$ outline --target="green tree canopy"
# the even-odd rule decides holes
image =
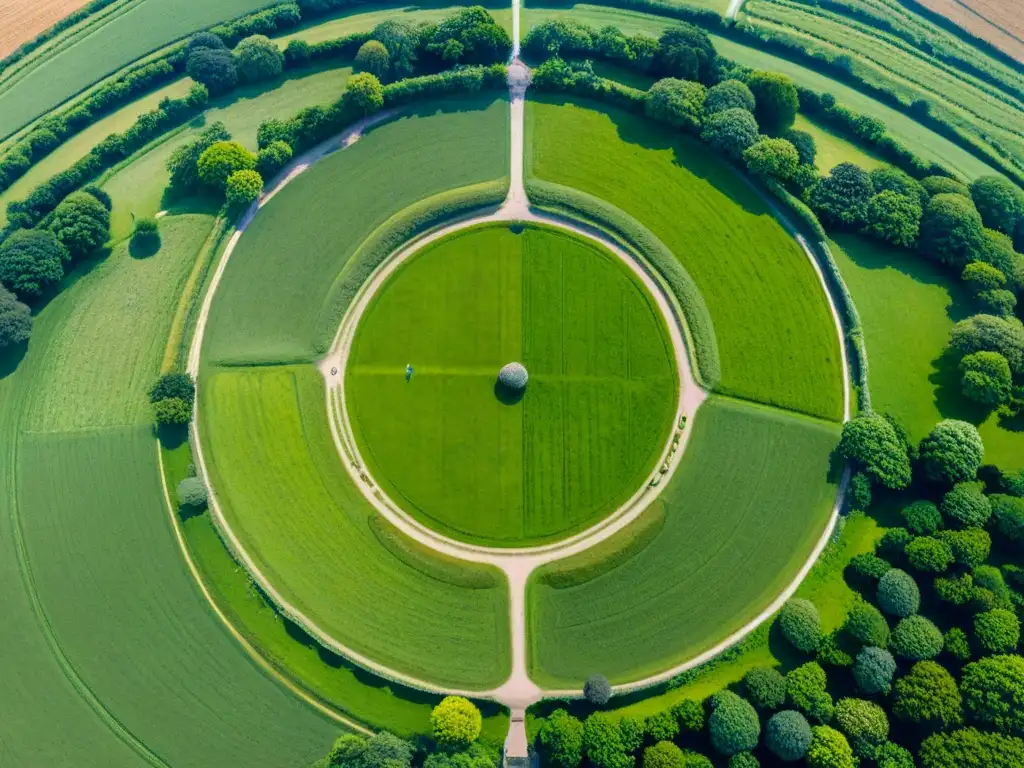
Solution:
[[[705,114],[710,115],[733,109],[742,109],[752,114],[755,108],[755,98],[747,85],[740,80],[729,79],[715,85],[708,89],[707,95],[704,106]],[[754,124],[756,129],[757,125],[756,120]]]
[[[930,729],[947,729],[962,722],[962,698],[956,682],[947,670],[933,661],[920,661],[915,664],[907,675],[896,680],[893,695],[892,714],[900,720],[917,724]]]
[[[812,768],[857,768],[857,760],[845,736],[840,732],[828,726],[815,726],[812,730],[812,739],[806,756],[807,764]]]
[[[583,738],[583,723],[563,709],[558,709],[542,721],[538,734],[538,743],[546,764],[556,768],[577,768],[582,760]]]
[[[361,72],[367,72],[380,79],[385,78],[390,67],[390,58],[387,50],[382,43],[376,40],[369,40],[362,44],[357,53],[355,60],[356,68]]]
[[[664,74],[674,78],[713,84],[717,68],[717,55],[713,44],[707,33],[702,29],[686,22],[676,22],[675,25],[665,30],[659,39],[659,49],[658,64]]]
[[[381,42],[387,50],[390,61],[392,75],[397,79],[403,78],[413,74],[417,60],[416,51],[419,44],[419,32],[412,22],[401,20],[391,19],[376,26],[370,34],[370,38]]]
[[[982,314],[970,317],[955,324],[951,330],[950,347],[958,354],[962,356],[979,351],[990,351],[997,352],[1006,358],[1014,375],[1024,374],[1024,325],[1017,318],[1006,318]]]
[[[253,170],[255,166],[255,156],[240,144],[236,142],[219,141],[213,144],[199,156],[197,167],[199,178],[204,184],[219,190],[224,190],[229,176],[238,171],[245,170]]]
[[[80,258],[90,254],[106,242],[110,235],[110,211],[95,196],[83,191],[71,194],[60,203],[54,211],[49,227],[65,247],[72,258]]]
[[[810,745],[812,734],[810,725],[802,714],[793,710],[786,710],[776,713],[767,721],[765,729],[765,747],[781,760],[787,762],[792,762],[800,759],[805,756]]]
[[[226,184],[225,197],[228,204],[233,207],[240,208],[247,207],[258,199],[263,188],[263,179],[257,171],[249,169],[236,171],[229,176]]]
[[[63,264],[69,257],[69,253],[50,230],[18,229],[0,245],[0,282],[21,299],[38,297],[61,280],[64,274]]]
[[[985,226],[1012,235],[1017,222],[1024,214],[1024,193],[1014,184],[1002,176],[989,175],[979,177],[972,182],[969,189],[972,198]]]
[[[758,127],[752,114],[744,108],[735,107],[707,113],[701,135],[702,139],[714,148],[734,161],[741,158],[745,150],[756,142],[758,137]]]
[[[786,681],[782,674],[774,667],[759,667],[750,670],[744,676],[743,681],[747,699],[756,707],[763,710],[775,710],[784,705],[786,694]]]
[[[926,573],[942,573],[951,565],[954,559],[952,549],[948,543],[940,539],[928,536],[920,536],[913,539],[904,550],[912,569]]]
[[[967,728],[948,733],[937,733],[930,736],[922,742],[919,754],[921,768],[1019,768],[1024,760],[1024,741],[1018,738],[1005,736],[998,733],[983,732],[973,728]]]
[[[847,633],[863,645],[872,646],[883,648],[888,645],[890,634],[888,623],[879,610],[873,605],[863,600],[858,600],[850,610],[843,628]]]
[[[744,151],[743,157],[749,171],[754,174],[766,178],[773,178],[780,181],[785,181],[793,177],[799,164],[799,154],[795,146],[785,139],[779,138],[762,138]]]
[[[18,300],[15,295],[0,285],[0,350],[20,344],[30,339],[33,321],[31,311],[28,306]]]
[[[886,713],[878,704],[863,699],[843,698],[836,703],[835,712],[835,720],[838,727],[846,736],[855,754],[870,759],[874,758],[880,746],[887,741],[889,733],[889,722]]]
[[[877,414],[870,414],[852,419],[843,426],[842,435],[838,450],[841,455],[855,462],[883,486],[893,489],[902,489],[909,485],[911,477],[911,466],[906,447],[890,421]]]
[[[780,630],[785,638],[796,648],[804,653],[810,653],[817,649],[821,641],[821,623],[818,612],[813,603],[805,599],[796,598],[788,600],[779,615],[778,621]]]
[[[763,132],[770,134],[779,134],[792,126],[799,107],[799,100],[796,88],[792,80],[786,75],[776,72],[753,71],[746,81],[756,101],[755,116]]]
[[[985,495],[983,484],[976,482],[960,482],[943,497],[941,507],[942,513],[950,527],[957,528],[979,527],[985,525],[991,516],[991,503]]]
[[[901,246],[910,247],[917,241],[922,211],[918,198],[912,198],[891,190],[885,190],[872,196],[868,202],[866,212],[866,222],[863,229],[864,233],[875,238]]]
[[[923,211],[918,247],[927,256],[960,270],[976,258],[983,246],[984,239],[981,217],[971,200],[960,195],[943,193],[933,196]]]
[[[1006,358],[997,352],[981,351],[966,355],[959,364],[962,375],[962,388],[964,395],[970,399],[983,404],[992,406],[1009,401],[1013,388],[1012,373]]]
[[[979,726],[996,730],[1008,735],[1021,736],[1024,732],[1024,659],[1017,655],[997,655],[983,658],[964,667],[961,684],[961,688],[969,719]]]
[[[283,71],[284,57],[277,45],[264,35],[252,35],[239,42],[234,51],[235,60],[238,73],[243,82],[254,83],[272,79],[280,76]]]
[[[368,115],[380,110],[384,105],[383,89],[379,80],[373,75],[367,72],[363,72],[352,76],[349,80],[344,97],[345,103],[349,104],[361,114]]]
[[[694,133],[698,132],[701,128],[706,89],[699,83],[673,78],[665,78],[656,82],[648,91],[645,108],[647,115],[651,118]]]
[[[853,669],[853,674],[858,688],[861,692],[869,695],[880,694],[887,694],[891,687],[891,682],[895,673],[897,665],[891,653],[884,649],[876,647],[866,647],[858,654]]]
[[[658,741],[653,745],[646,748],[643,754],[643,768],[686,768],[686,761],[681,749],[669,741]]]
[[[893,631],[891,637],[890,646],[897,655],[912,661],[918,661],[935,658],[943,649],[943,638],[942,633],[934,623],[923,616],[914,615],[902,619]]]
[[[238,74],[234,58],[229,51],[222,49],[217,50],[206,48],[199,48],[190,53],[187,60],[187,73],[192,79],[206,87],[211,95],[220,95],[233,89],[238,83]]]
[[[973,479],[976,475],[984,454],[984,446],[976,427],[967,422],[951,419],[940,421],[921,442],[919,448],[919,455],[925,471],[929,478],[937,482],[958,483]]]
[[[877,592],[877,602],[882,611],[890,615],[902,618],[915,614],[918,610],[920,605],[920,591],[914,578],[904,571],[895,568],[888,571],[879,581]]]
[[[720,754],[729,755],[753,750],[758,744],[761,728],[759,719],[753,705],[735,693],[725,690],[714,695],[712,702],[712,711],[708,721],[708,726],[712,745]]]
[[[845,162],[834,167],[828,175],[817,182],[810,190],[808,198],[811,206],[825,222],[833,225],[854,228],[862,227],[867,221],[868,204],[874,194],[874,190],[868,173],[853,163]]]
[[[446,745],[465,746],[476,741],[480,734],[482,726],[482,717],[478,708],[466,698],[459,696],[447,696],[431,711],[431,721],[433,736],[438,743]]]

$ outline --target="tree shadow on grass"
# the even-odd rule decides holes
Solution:
[[[4,379],[15,371],[27,353],[29,342],[26,341],[15,345],[0,349],[0,380]]]
[[[933,372],[929,376],[929,382],[934,386],[934,401],[937,409],[944,418],[963,420],[979,426],[991,415],[992,407],[971,401],[963,395],[961,385],[961,373],[959,369],[959,356],[951,348],[946,348],[939,357],[932,361]]]
[[[511,406],[520,402],[523,398],[525,394],[525,388],[517,390],[506,386],[501,381],[496,381],[494,385],[494,394],[497,400],[504,405]]]
[[[161,447],[169,451],[177,449],[188,440],[188,424],[176,425],[160,424],[153,427],[154,434],[160,443]]]
[[[147,259],[157,254],[161,248],[162,242],[158,233],[157,235],[146,237],[141,237],[133,236],[129,242],[129,254],[133,259],[142,260]]]

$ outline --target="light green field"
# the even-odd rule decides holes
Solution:
[[[398,671],[442,685],[484,690],[504,681],[511,669],[507,583],[499,570],[440,557],[405,538],[379,517],[347,474],[331,438],[327,422],[323,380],[314,366],[209,369],[200,380],[201,433],[211,482],[230,525],[267,579],[294,605],[330,635],[352,649]]]
[[[814,138],[817,149],[815,164],[819,171],[824,174],[828,172],[837,165],[844,162],[851,162],[868,171],[887,165],[885,161],[848,140],[837,135],[829,127],[815,122],[801,114],[797,118],[793,127],[808,133]]]
[[[370,31],[378,24],[391,18],[416,24],[438,22],[466,6],[434,1],[415,5],[385,5],[371,4],[359,5],[334,15],[327,20],[295,31],[275,38],[279,45],[283,47],[292,39],[300,39],[312,43],[338,38],[351,34]],[[511,34],[511,8],[507,5],[502,5],[487,7],[488,12]]]
[[[261,210],[237,245],[211,310],[205,338],[204,357],[211,362],[250,362],[310,360],[320,350],[324,352],[340,321],[326,306],[334,279],[362,242],[383,222],[406,207],[442,191],[508,176],[509,149],[507,99],[481,95],[475,99],[434,102],[421,106],[397,120],[371,130],[350,147],[322,160],[283,189]]]
[[[824,292],[806,255],[770,213],[763,199],[728,166],[699,142],[640,117],[619,110],[543,101],[527,103],[527,167],[531,176],[572,187],[608,201],[650,228],[680,260],[699,287],[713,318],[722,366],[720,392],[836,420],[842,412],[842,375],[837,337]]]
[[[888,247],[854,236],[836,236],[832,250],[858,308],[864,326],[869,365],[872,405],[876,411],[891,413],[907,427],[916,441],[923,437],[943,418],[963,419],[978,425],[985,444],[985,461],[1005,469],[1024,467],[1024,424],[1001,421],[997,415],[968,401],[961,393],[957,361],[945,354],[952,324],[976,312],[962,285],[940,266],[915,253]]]
[[[600,672],[616,683],[639,679],[665,669],[705,651],[756,616],[792,580],[823,531],[835,498],[836,486],[828,481],[829,455],[838,440],[838,426],[735,401],[713,397],[697,413],[692,439],[675,475],[656,502],[665,518],[660,530],[631,548],[627,558],[606,558],[595,564],[590,552],[551,564],[533,575],[527,592],[530,676],[542,687],[578,688],[588,675]]]
[[[404,509],[444,533],[487,545],[522,546],[564,537],[586,527],[621,504],[642,486],[662,451],[673,424],[679,383],[666,329],[653,300],[626,266],[605,250],[568,233],[530,226],[518,234],[502,224],[462,232],[426,247],[388,281],[361,319],[348,365],[346,402],[361,450],[375,478]],[[531,376],[523,399],[511,403],[495,390],[496,376],[503,364],[521,360]],[[405,381],[406,363],[414,365],[413,379]]]

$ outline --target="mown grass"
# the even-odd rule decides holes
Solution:
[[[985,444],[985,461],[1005,469],[1024,467],[1024,423],[1002,420],[995,414],[962,397],[956,359],[945,352],[953,323],[978,311],[964,287],[945,269],[919,254],[885,246],[852,235],[835,236],[832,251],[855,300],[864,325],[869,362],[872,403],[876,411],[891,413],[908,428],[914,440],[922,439],[941,418],[963,419],[978,425]]]
[[[376,513],[347,474],[331,438],[326,415],[323,381],[314,366],[208,369],[200,380],[201,427],[210,479],[230,524],[258,566],[278,591],[330,635],[356,651],[398,671],[443,685],[483,690],[505,681],[511,667],[507,587],[499,571],[464,563],[455,579],[442,573],[447,561],[438,560],[431,569],[427,553],[417,552],[415,557],[381,545],[373,526]]]
[[[605,572],[593,572],[589,580],[560,588],[552,582],[560,571],[576,568],[582,555],[546,566],[533,575],[527,592],[530,676],[541,686],[578,688],[588,675],[599,671],[615,683],[635,680],[675,665],[713,646],[754,617],[792,580],[823,531],[835,497],[836,485],[828,480],[830,451],[838,440],[838,426],[731,400],[712,397],[697,414],[692,439],[678,471],[657,500],[666,517],[660,533],[624,563],[612,562]]]
[[[341,317],[323,318],[333,282],[366,237],[395,213],[429,196],[457,187],[501,178],[509,173],[508,104],[506,98],[484,95],[475,98],[432,102],[410,111],[397,120],[371,130],[352,146],[323,160],[289,184],[261,210],[237,245],[211,310],[204,348],[205,359],[214,362],[252,362],[308,360],[327,347]]]
[[[817,150],[815,165],[823,175],[839,164],[845,162],[851,162],[869,171],[885,165],[885,161],[859,146],[835,133],[827,126],[817,123],[799,114],[793,127],[798,130],[807,132],[814,138]]]
[[[283,47],[292,39],[300,39],[312,43],[361,32],[369,32],[379,23],[391,19],[414,23],[436,23],[453,14],[465,6],[439,0],[430,0],[426,2],[412,5],[377,3],[367,3],[345,9],[326,20],[319,19],[313,24],[274,39]],[[487,1],[483,4],[491,15],[511,34],[511,10],[507,4],[493,5]]]
[[[697,141],[630,113],[597,106],[530,101],[527,111],[527,167],[532,176],[572,187],[609,201],[651,229],[679,259],[699,287],[713,318],[723,371],[718,391],[830,419],[840,419],[842,406],[842,376],[838,340],[823,289],[809,261],[796,242],[773,217],[762,198],[719,158]]]
[[[518,232],[502,224],[461,232],[426,248],[388,281],[362,318],[349,362],[347,403],[365,457],[375,477],[403,507],[441,531],[476,542],[502,546],[535,544],[579,531],[632,495],[652,469],[671,430],[678,386],[670,344],[656,306],[639,282],[612,255],[575,235],[532,226]],[[523,399],[511,403],[494,389],[498,370],[510,361],[522,361],[531,374]],[[405,381],[405,364],[414,365],[413,379]]]

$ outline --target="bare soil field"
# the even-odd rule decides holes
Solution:
[[[1024,62],[1024,19],[1015,0],[916,0],[923,6],[946,17],[962,28],[996,46],[1019,61]]]
[[[18,47],[66,16],[83,6],[88,0],[5,0],[0,6],[0,57],[6,56]]]

